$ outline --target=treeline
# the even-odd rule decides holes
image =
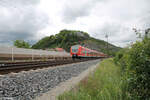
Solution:
[[[148,36],[146,34],[143,39],[142,37],[142,41],[138,41],[132,45],[131,46],[131,47],[123,49],[117,53],[117,54],[114,59],[115,63],[121,67],[123,74],[123,79],[127,85],[127,90],[129,94],[128,93],[128,98],[132,100],[150,100],[150,38],[146,37]]]
[[[80,31],[67,30],[63,30],[58,33],[59,34],[48,36],[49,37],[45,37],[39,41],[34,45],[33,44],[32,48],[37,49],[51,48],[55,48],[58,47],[63,48],[67,51],[69,51],[69,50],[72,45],[79,44],[86,39],[87,39],[91,36],[88,35],[88,33]]]
[[[27,42],[23,40],[15,40],[14,42],[14,46],[18,47],[19,48],[31,48],[31,45]]]

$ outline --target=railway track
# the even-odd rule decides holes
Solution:
[[[36,61],[20,62],[4,62],[2,63],[1,61],[0,66],[0,73],[1,75],[11,73],[13,72],[16,73],[23,71],[27,71],[32,69],[33,70],[44,68],[49,67],[54,67],[60,65],[75,63],[86,61],[91,60],[93,60],[97,58],[92,59],[94,58],[90,59],[74,59],[76,60],[70,59],[61,59],[57,60],[43,61]]]

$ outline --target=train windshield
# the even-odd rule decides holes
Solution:
[[[76,45],[71,47],[72,48],[72,52],[75,53],[77,53],[79,48],[79,45]]]

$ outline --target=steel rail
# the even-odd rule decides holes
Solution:
[[[0,72],[1,76],[3,74],[7,74],[13,72],[17,73],[21,71],[27,71],[33,69],[33,70],[49,67],[55,67],[55,66],[68,64],[82,62],[90,60],[96,60],[94,59],[74,59],[76,60],[70,59],[66,59],[62,60],[61,58],[61,60],[45,61],[38,61],[22,62],[8,62],[0,63]]]

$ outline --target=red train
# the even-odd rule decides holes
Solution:
[[[72,57],[72,58],[76,58],[87,57],[107,57],[107,55],[101,52],[100,52],[93,50],[87,48],[80,45],[75,45],[70,48],[70,53]]]

